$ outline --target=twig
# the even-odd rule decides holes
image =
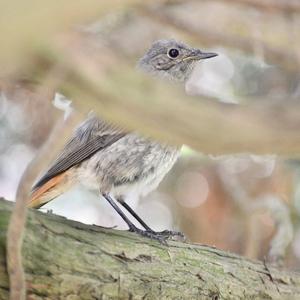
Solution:
[[[288,13],[295,13],[300,12],[300,2],[297,0],[217,0],[218,2],[221,1],[231,4],[238,4],[256,8],[256,9],[261,10],[276,12],[283,13],[281,12]],[[165,3],[167,5],[172,5],[176,4],[185,3],[198,2],[198,0],[166,0]],[[210,0],[205,0],[211,2],[213,2]]]
[[[268,257],[269,261],[276,264],[281,264],[285,255],[286,250],[293,238],[293,229],[290,217],[290,212],[286,204],[276,195],[266,194],[255,199],[254,199],[248,194],[239,181],[237,175],[231,172],[230,177],[222,165],[220,163],[218,171],[219,176],[224,187],[230,195],[232,199],[245,214],[254,213],[267,210],[274,221],[276,228],[276,232],[271,242]]]
[[[265,195],[261,197],[251,205],[251,212],[254,212],[266,210],[269,212],[275,223],[276,228],[276,232],[274,236],[271,241],[268,256],[269,261],[278,265],[281,265],[283,261],[287,247],[289,246],[293,238],[293,228],[290,216],[290,212],[288,207],[281,199],[274,195]]]
[[[142,6],[138,8],[138,13],[144,17],[147,17],[159,23],[165,27],[169,27],[174,30],[180,33],[188,39],[192,39],[196,42],[200,42],[204,45],[213,46],[219,46],[239,49],[247,53],[253,54],[255,52],[254,43],[259,42],[267,61],[280,65],[290,71],[295,71],[299,66],[298,54],[291,51],[288,51],[284,48],[275,47],[262,40],[257,41],[256,39],[249,39],[249,36],[245,37],[237,36],[233,34],[227,33],[224,30],[220,32],[216,31],[215,29],[204,25],[198,26],[191,26],[191,24],[178,18],[170,13],[161,6],[157,6],[152,7]]]
[[[27,198],[30,192],[31,187],[41,170],[46,167],[55,156],[60,148],[64,145],[72,130],[82,119],[81,115],[74,113],[72,113],[66,121],[62,119],[56,124],[47,142],[43,146],[37,156],[30,163],[24,172],[17,190],[16,201],[10,220],[7,233],[7,264],[10,283],[10,300],[24,300],[26,296],[26,288],[24,270],[22,263],[21,251],[27,212],[26,206]]]
[[[260,10],[272,11],[282,13],[299,13],[300,11],[300,2],[297,0],[221,0],[226,2],[227,3],[235,3],[248,6],[253,7]]]

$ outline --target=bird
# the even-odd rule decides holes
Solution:
[[[171,236],[183,234],[167,230],[157,232],[151,229],[135,212],[126,202],[126,197],[131,193],[135,193],[140,196],[144,196],[156,188],[175,163],[179,155],[181,148],[156,141],[143,136],[136,132],[127,132],[114,125],[108,123],[91,112],[85,121],[76,128],[72,136],[58,156],[33,186],[26,206],[33,208],[39,208],[67,191],[74,186],[80,184],[85,188],[99,194],[99,196],[107,201],[127,224],[131,231],[146,237],[157,239],[161,241]],[[189,79],[195,65],[199,61],[217,56],[217,53],[205,52],[173,39],[162,39],[154,42],[138,62],[138,69],[152,76],[178,82],[183,84]],[[136,226],[123,211],[121,207],[125,209],[139,222],[143,229]],[[117,205],[118,201],[122,206]]]

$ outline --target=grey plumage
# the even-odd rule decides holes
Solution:
[[[129,133],[120,138],[120,139],[103,150],[96,153],[88,160],[84,161],[78,170],[79,181],[85,186],[93,190],[100,188],[101,193],[109,193],[118,199],[127,196],[130,192],[135,192],[142,195],[156,187],[164,175],[171,167],[175,161],[178,155],[178,149],[173,147],[161,144],[142,137],[134,133]],[[99,188],[99,182],[101,183]]]
[[[52,200],[71,186],[78,183],[103,195],[111,195],[120,201],[129,194],[134,193],[144,195],[155,188],[174,164],[179,154],[179,148],[171,146],[145,138],[134,132],[125,132],[116,127],[109,124],[91,114],[88,119],[77,128],[73,136],[53,164],[37,182],[34,186],[31,200],[28,206],[39,207]],[[204,53],[198,49],[192,48],[180,42],[173,40],[159,40],[153,44],[139,62],[138,67],[149,74],[183,82],[188,79],[196,61],[215,56],[215,53]],[[62,179],[57,180],[46,188],[42,188],[61,174],[65,174]]]
[[[97,152],[109,146],[117,141],[127,133],[98,119],[94,115],[82,123],[79,128],[75,131],[74,135],[66,145],[61,153],[44,175],[35,183],[32,189],[35,190],[43,185],[50,179],[58,175],[74,166],[79,165],[85,160],[89,158]]]
[[[90,116],[75,132],[73,137],[63,150],[61,154],[49,169],[34,186],[34,190],[40,187],[50,179],[72,168],[73,169],[72,180],[83,185],[88,189],[112,194],[117,199],[125,197],[130,192],[136,192],[142,195],[155,188],[177,159],[179,152],[178,148],[162,144],[142,137],[135,133],[125,133],[93,116]]]
[[[169,40],[159,40],[153,43],[153,44],[146,53],[140,60],[138,64],[139,68],[147,73],[152,75],[156,77],[160,77],[172,80],[181,82],[185,81],[189,78],[194,67],[196,62],[202,59],[210,58],[215,56],[218,54],[212,53],[203,52],[199,49],[193,48],[181,42],[171,39]],[[179,54],[176,58],[171,58],[168,52],[172,49],[177,49]]]

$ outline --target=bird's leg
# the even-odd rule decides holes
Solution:
[[[149,231],[153,231],[137,214],[126,202],[122,200],[118,200],[125,209],[140,223],[145,230]]]
[[[166,230],[158,232],[151,229],[131,207],[121,198],[118,199],[118,200],[121,204],[137,221],[145,228],[146,232],[150,233],[154,235],[163,236],[167,238],[174,237],[179,237],[179,239],[184,240],[185,240],[185,237],[183,233],[179,232]]]
[[[108,194],[102,194],[102,195],[109,203],[114,209],[122,218],[125,221],[129,228],[129,231],[134,232],[142,236],[147,237],[153,239],[155,239],[164,244],[166,244],[166,241],[165,241],[167,237],[160,235],[154,234],[156,233],[152,231],[142,230],[136,227],[123,212],[118,206],[115,202],[113,198]]]

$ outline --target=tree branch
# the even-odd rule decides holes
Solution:
[[[260,10],[271,11],[282,13],[299,13],[300,11],[300,2],[297,0],[221,0],[229,3],[238,4],[250,6]]]
[[[268,266],[258,261],[252,261],[233,254],[205,246],[195,245],[170,241],[168,247],[158,243],[127,232],[86,225],[59,217],[30,210],[28,214],[28,219],[24,241],[23,253],[26,275],[28,294],[28,299],[63,299],[75,297],[79,299],[148,299],[173,299],[177,298],[200,299],[298,299],[300,295],[300,275],[295,273]],[[4,255],[2,250],[0,256],[0,299],[7,299],[8,293],[8,286]],[[7,228],[7,224],[12,207],[12,203],[0,200],[0,229],[3,233]],[[1,245],[5,245],[4,235],[0,235]]]
[[[10,300],[24,300],[26,297],[26,291],[24,273],[22,262],[21,250],[22,246],[24,231],[24,227],[26,220],[26,206],[29,193],[34,182],[39,174],[55,157],[71,134],[73,129],[82,119],[79,114],[75,113],[68,118],[66,122],[62,120],[58,121],[50,135],[47,141],[40,150],[37,156],[30,162],[22,176],[17,190],[15,206],[12,213],[7,232],[7,267],[9,276],[10,288]]]
[[[222,1],[226,3],[233,4],[238,4],[256,8],[256,9],[261,10],[283,13],[295,13],[300,12],[300,4],[298,0],[216,0],[216,2]],[[196,2],[199,0],[166,0],[165,4],[177,4],[191,2]],[[207,1],[211,2],[210,0]]]
[[[265,60],[270,63],[281,66],[287,70],[295,72],[299,67],[299,58],[297,52],[286,48],[284,43],[279,46],[281,47],[276,46],[265,40],[257,40],[253,37],[251,32],[244,36],[240,36],[231,32],[230,28],[219,31],[215,29],[212,22],[211,26],[206,26],[202,23],[201,26],[194,26],[187,20],[183,20],[170,13],[162,6],[154,6],[140,6],[137,12],[144,17],[147,17],[159,23],[165,27],[169,27],[176,30],[188,39],[190,39],[207,46],[216,46],[227,47],[241,50],[245,52],[245,53],[254,54],[256,50],[256,44],[258,43]],[[243,0],[231,0],[243,3]],[[269,27],[269,31],[273,30]],[[286,34],[290,34],[289,30]]]
[[[17,0],[11,0],[10,2],[0,3],[0,33],[1,39],[0,64],[3,66],[0,73],[11,72],[25,65],[30,66],[28,59],[29,55],[42,48],[44,49],[53,42],[55,33],[67,30],[75,24],[86,22],[96,17],[100,17],[102,14],[110,12],[114,10],[127,8],[143,1],[139,0],[116,0],[112,1],[104,0],[77,0],[76,2],[68,0],[54,1],[47,0],[43,1],[29,0],[25,2],[21,2]]]

